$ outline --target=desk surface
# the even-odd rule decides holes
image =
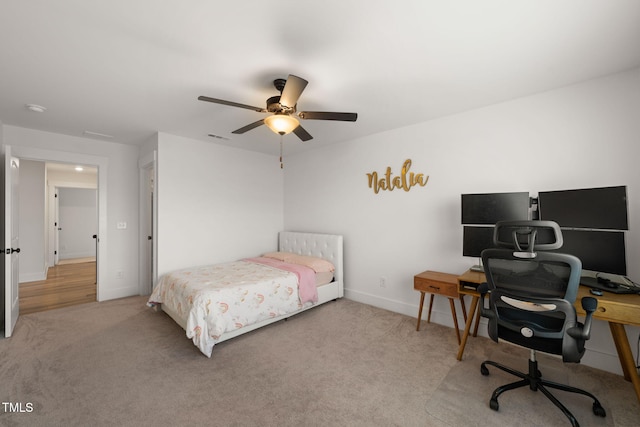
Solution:
[[[595,297],[598,301],[598,307],[593,318],[625,324],[640,326],[640,295],[634,294],[616,294],[604,291],[602,296],[595,296],[590,293],[590,288],[581,285],[578,292],[574,306],[578,314],[585,315],[585,313],[581,306],[581,299],[586,296]],[[458,277],[460,285],[459,293],[472,295],[478,293],[474,289],[464,288],[464,283],[479,284],[486,281],[485,274],[481,272],[468,271]]]

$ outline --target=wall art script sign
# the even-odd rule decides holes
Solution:
[[[419,174],[410,173],[409,171],[412,161],[408,158],[404,163],[402,167],[400,176],[392,177],[391,167],[387,167],[386,172],[383,177],[379,178],[377,172],[367,173],[369,188],[373,188],[375,194],[382,190],[392,191],[397,188],[400,188],[408,192],[414,185],[426,186],[426,185],[430,176],[419,173]]]

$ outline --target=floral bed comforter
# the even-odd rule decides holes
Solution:
[[[255,258],[246,260],[207,266],[202,266],[179,270],[163,275],[149,299],[149,305],[161,303],[186,320],[186,334],[200,350],[204,354],[211,358],[213,347],[222,334],[270,318],[297,311],[307,304],[317,301],[317,290],[314,298],[300,299],[299,284],[301,279],[305,288],[302,294],[309,294],[308,286],[316,287],[314,282],[308,283],[309,277],[313,278],[313,269],[308,274],[300,270],[300,266],[275,265],[273,261]]]

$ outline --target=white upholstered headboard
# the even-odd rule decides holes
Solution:
[[[343,283],[344,276],[343,265],[343,239],[342,235],[338,235],[298,232],[283,231],[279,233],[279,250],[304,255],[320,257],[333,263],[335,267],[334,277],[336,282]]]

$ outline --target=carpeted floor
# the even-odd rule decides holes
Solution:
[[[211,360],[200,353],[167,315],[146,308],[144,296],[21,315],[12,338],[0,340],[0,402],[10,402],[0,406],[0,426],[99,426],[108,425],[137,426],[201,425],[222,426],[519,426],[570,425],[566,417],[540,394],[526,389],[507,392],[500,399],[500,411],[489,410],[488,401],[494,387],[513,380],[508,375],[493,369],[487,378],[479,373],[479,363],[487,357],[524,370],[528,351],[504,344],[496,344],[485,338],[471,338],[461,362],[456,361],[457,341],[451,328],[428,323],[415,332],[415,319],[344,299],[328,304],[215,346]],[[597,395],[607,411],[607,418],[593,416],[589,399],[558,392],[559,397],[574,413],[582,426],[639,426],[640,408],[631,385],[621,377],[581,365],[563,365],[560,360],[540,355],[540,368],[547,378],[586,388]]]

